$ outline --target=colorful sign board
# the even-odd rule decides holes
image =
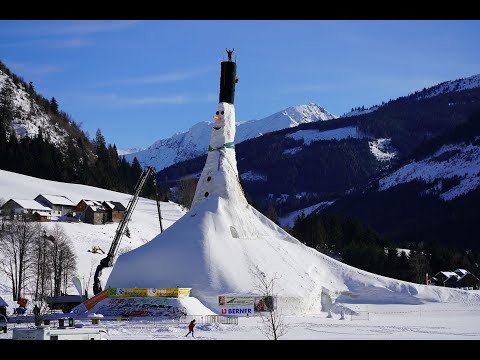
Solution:
[[[190,296],[191,288],[108,288],[108,298],[129,297],[186,297]]]
[[[254,307],[255,297],[251,296],[225,296],[221,295],[220,297],[219,295],[219,306],[246,306],[250,307],[250,306]]]
[[[243,317],[249,316],[253,316],[254,314],[254,310],[253,306],[251,307],[226,307],[221,309],[221,315],[230,316],[245,316]]]

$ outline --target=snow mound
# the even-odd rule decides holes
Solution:
[[[221,198],[204,201],[168,229],[146,244],[119,257],[108,281],[108,286],[149,287],[157,286],[168,287],[180,286],[193,288],[190,293],[214,312],[219,313],[218,295],[229,293],[258,295],[253,274],[256,266],[268,276],[276,275],[280,277],[276,284],[282,306],[290,313],[319,313],[323,302],[327,301],[375,303],[401,303],[416,304],[428,301],[472,301],[480,304],[480,294],[446,288],[414,284],[369,273],[344,264],[302,244],[250,206],[240,208]],[[232,236],[231,229],[232,225],[241,235],[237,238]]]

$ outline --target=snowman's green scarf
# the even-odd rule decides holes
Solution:
[[[234,142],[233,141],[231,142],[225,143],[222,147],[216,148],[212,148],[211,145],[209,145],[208,150],[208,152],[211,152],[215,150],[219,150],[223,148],[232,148],[232,150],[235,146]]]

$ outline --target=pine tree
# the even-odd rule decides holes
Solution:
[[[58,104],[55,98],[53,97],[52,96],[50,103],[50,108],[52,112],[52,113],[57,114],[58,114]]]
[[[4,83],[4,84],[0,92],[0,126],[6,134],[10,131],[11,123],[14,117],[13,91],[12,85],[8,79]]]

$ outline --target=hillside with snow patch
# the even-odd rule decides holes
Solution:
[[[385,177],[379,180],[379,190],[382,191],[403,183],[407,183],[416,180],[420,180],[430,185],[430,188],[426,191],[437,195],[443,200],[448,201],[465,194],[475,189],[480,186],[480,137],[477,137],[474,143],[467,145],[463,143],[444,145],[432,155],[420,161],[413,161],[397,170]],[[445,186],[448,180],[455,180],[454,186]]]
[[[430,98],[442,94],[453,92],[457,92],[461,91],[480,87],[480,74],[465,78],[461,78],[456,80],[448,81],[443,82],[439,84],[423,90],[414,94],[416,99],[421,99]]]
[[[66,147],[66,142],[68,135],[66,131],[52,121],[50,115],[41,109],[29,95],[23,85],[18,85],[13,82],[9,76],[0,70],[0,90],[8,84],[13,90],[14,118],[12,122],[12,126],[18,139],[25,137],[31,137],[37,136],[41,128],[43,136],[56,146],[63,149]]]

